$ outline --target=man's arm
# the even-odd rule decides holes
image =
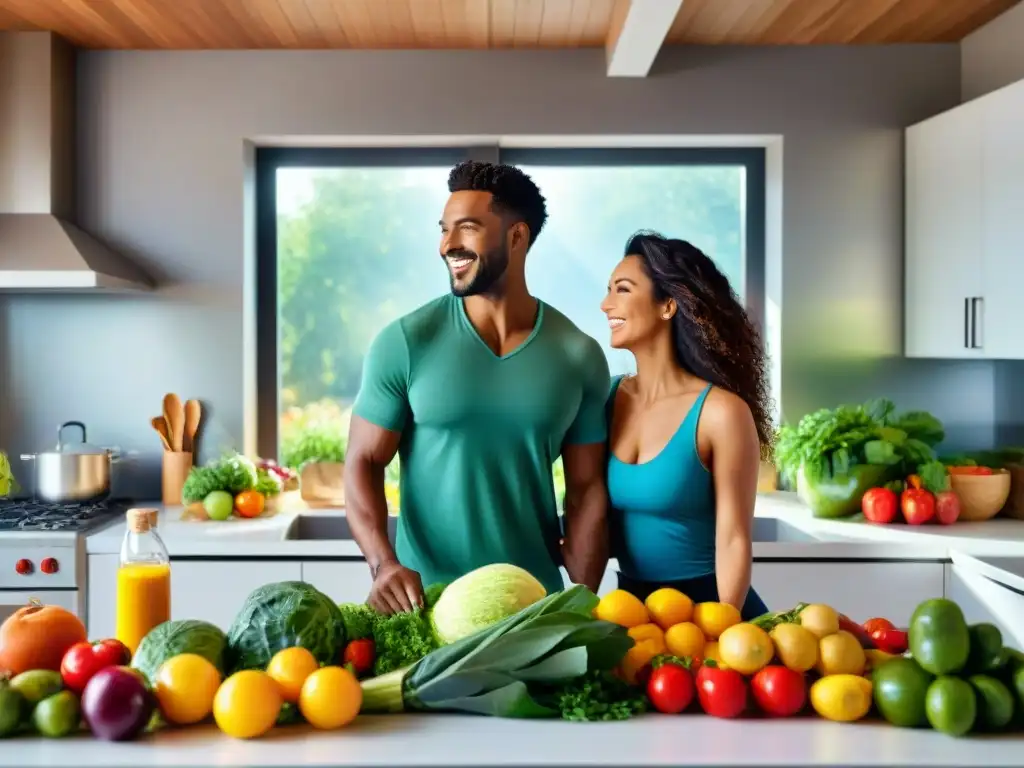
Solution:
[[[702,425],[708,428],[712,448],[713,476],[716,499],[716,569],[719,600],[742,610],[751,582],[752,558],[752,528],[760,459],[760,444],[755,424],[749,408],[742,399],[731,393],[713,390],[709,397],[715,400],[705,406]]]
[[[379,611],[387,613],[409,610],[422,603],[422,585],[417,574],[401,566],[388,537],[388,512],[385,491],[385,469],[397,454],[402,432],[410,416],[408,399],[409,361],[408,347],[401,326],[396,322],[384,328],[373,341],[364,362],[361,384],[352,412],[345,463],[344,480],[347,518],[354,538],[366,558],[373,577],[373,585],[368,602]]]
[[[565,522],[565,539],[562,550],[565,567],[572,582],[582,584],[596,592],[606,570],[608,558],[607,507],[608,503],[605,480],[606,447],[604,442],[588,444],[568,444],[564,446],[562,455],[566,484],[564,508]]]
[[[564,563],[570,579],[597,591],[608,562],[607,494],[605,481],[607,426],[606,407],[610,381],[609,369],[603,350],[597,342],[590,338],[583,369],[583,391],[579,409],[563,443],[562,456],[566,485],[566,493],[564,506],[565,534],[562,550]]]
[[[387,526],[388,512],[385,491],[385,471],[397,452],[401,433],[382,428],[354,414],[351,419],[344,471],[345,511],[352,533],[374,576],[383,564],[398,561],[388,536]]]

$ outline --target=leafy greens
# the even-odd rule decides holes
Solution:
[[[943,424],[932,415],[923,411],[910,411],[898,413],[890,400],[879,398],[857,405],[842,405],[832,409],[821,409],[802,417],[796,426],[786,424],[779,430],[775,451],[780,472],[792,483],[802,465],[808,479],[817,480],[847,474],[852,467],[865,464],[888,466],[906,475],[920,465],[936,460],[934,448],[945,438]]]

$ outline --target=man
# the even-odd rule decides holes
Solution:
[[[563,562],[572,581],[597,589],[607,563],[605,464],[605,408],[610,373],[601,346],[554,308],[531,296],[526,286],[525,259],[547,219],[546,202],[533,181],[518,168],[466,161],[452,169],[448,182],[450,195],[441,220],[440,254],[450,273],[451,291],[386,326],[370,345],[352,418],[345,466],[346,508],[352,531],[370,567],[374,581],[368,603],[385,614],[422,606],[424,585],[449,581],[490,563],[512,563],[529,571],[551,592],[564,588],[558,565]],[[398,452],[401,463],[401,505],[396,550],[389,543],[383,471]],[[561,453],[566,479],[564,543],[558,521],[551,466]]]

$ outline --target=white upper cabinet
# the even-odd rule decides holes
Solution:
[[[1024,193],[1024,80],[906,129],[905,353],[908,357],[937,358],[1024,359]]]

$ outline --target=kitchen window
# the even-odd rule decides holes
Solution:
[[[604,345],[613,374],[631,370],[629,353],[609,349],[607,325],[599,309],[610,274],[630,234],[643,228],[690,240],[715,259],[756,318],[764,327],[764,150],[757,148],[542,149],[470,147],[464,148],[259,149],[256,156],[258,287],[258,449],[261,455],[294,464],[308,458],[342,458],[349,410],[359,387],[363,357],[372,338],[386,324],[449,289],[447,272],[439,257],[437,220],[447,197],[447,175],[453,164],[468,158],[506,162],[520,166],[535,179],[548,201],[549,221],[526,261],[530,290],[559,309]],[[397,500],[397,459],[388,476],[389,498]]]

